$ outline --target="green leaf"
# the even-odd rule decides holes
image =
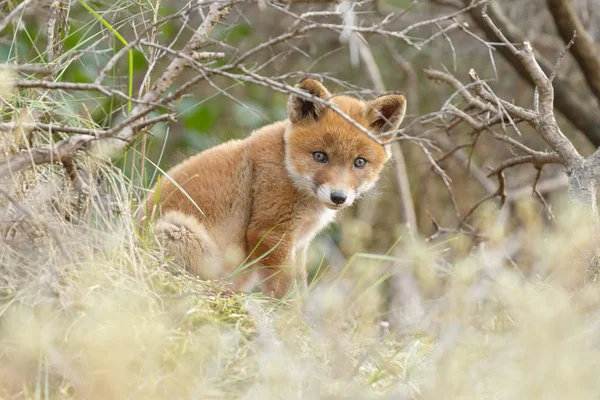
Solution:
[[[138,51],[134,51],[133,54],[133,70],[136,71],[144,70],[148,67],[146,59],[142,53]]]
[[[240,24],[242,25],[237,25],[227,32],[223,32],[224,39],[226,39],[229,44],[233,45],[237,44],[244,39],[248,37],[252,34],[252,26],[245,24]]]
[[[76,24],[72,23],[71,24],[71,32],[64,40],[64,49],[67,51],[72,49],[76,47],[82,39],[83,36],[80,27],[74,25]]]
[[[207,132],[211,130],[219,113],[219,110],[213,103],[211,107],[204,105],[199,105],[197,101],[193,99],[184,99],[178,104],[177,111],[180,113],[179,118],[187,129],[199,132]]]

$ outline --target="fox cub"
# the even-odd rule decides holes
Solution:
[[[239,290],[248,289],[255,279],[259,280],[263,293],[280,298],[296,287],[302,289],[306,287],[305,259],[307,247],[316,234],[334,219],[336,212],[350,205],[360,196],[373,187],[390,154],[387,150],[326,105],[306,100],[292,94],[287,102],[288,119],[263,127],[244,140],[233,140],[199,153],[171,169],[149,196],[145,213],[156,220],[154,224],[155,234],[177,261],[189,271],[205,279],[219,279],[232,275],[233,288]],[[305,78],[295,86],[318,98],[330,101],[364,128],[377,135],[397,129],[405,114],[406,101],[403,95],[385,95],[367,103],[345,95],[334,96],[317,80]],[[257,261],[243,271],[235,271],[239,266]]]

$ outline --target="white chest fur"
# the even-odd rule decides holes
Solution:
[[[308,211],[302,218],[299,224],[295,227],[294,232],[295,243],[294,247],[297,249],[301,249],[307,246],[320,231],[333,221],[336,215],[336,211],[321,206],[320,209]]]

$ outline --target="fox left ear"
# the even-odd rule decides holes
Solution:
[[[320,116],[322,112],[326,109],[326,106],[295,95],[291,94],[289,98],[287,106],[288,116],[291,122],[295,123],[306,118],[311,118],[316,121]],[[308,93],[313,96],[324,100],[330,97],[330,93],[320,81],[308,77],[301,80],[295,87]]]
[[[370,129],[376,134],[381,134],[398,129],[398,128],[404,117],[407,103],[405,96],[398,94],[400,95],[384,95],[372,101],[367,104],[366,116]]]

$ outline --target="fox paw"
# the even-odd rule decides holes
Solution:
[[[157,232],[158,236],[163,236],[166,238],[174,240],[180,240],[189,235],[189,231],[184,227],[178,227],[172,224],[168,223],[163,223],[165,224],[161,224],[159,231]]]
[[[157,234],[157,238],[164,240],[176,241],[197,242],[198,240],[194,234],[194,233],[185,227],[181,226],[177,226],[168,222],[164,222],[158,227]]]

